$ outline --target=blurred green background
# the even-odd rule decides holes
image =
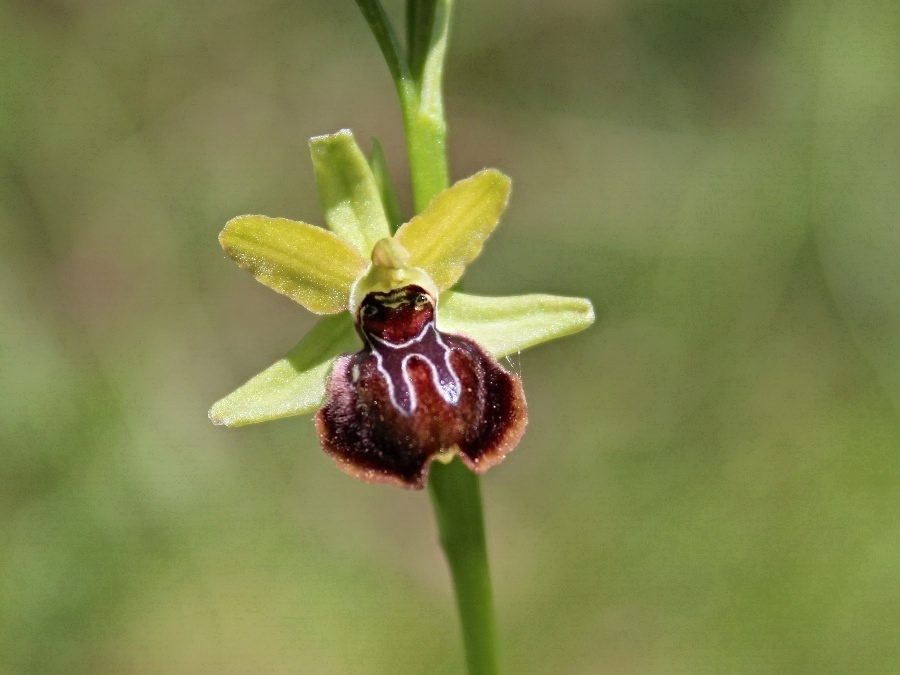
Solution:
[[[465,279],[468,291],[483,294],[546,292],[590,296],[599,320],[587,333],[524,353],[514,364],[525,380],[532,422],[520,449],[483,480],[504,661],[508,673],[889,673],[900,668],[900,30],[897,1],[631,0],[481,3],[463,0],[456,8],[446,87],[454,179],[493,165],[514,177],[514,196],[503,225]],[[322,223],[306,140],[350,126],[362,143],[379,137],[404,196],[408,183],[398,107],[385,65],[352,1],[2,0],[0,14],[0,671],[6,673],[457,673],[463,668],[457,620],[426,494],[358,483],[339,473],[319,448],[308,416],[234,431],[213,427],[205,416],[210,404],[290,349],[314,321],[304,310],[260,285],[225,258],[215,239],[227,218],[254,212]]]

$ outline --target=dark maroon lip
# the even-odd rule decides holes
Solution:
[[[386,482],[409,488],[423,488],[431,460],[454,451],[473,470],[480,473],[503,459],[518,443],[528,419],[520,378],[505,371],[484,349],[467,337],[444,333],[437,329],[434,301],[421,286],[412,285],[386,293],[368,293],[357,312],[357,330],[364,342],[362,351],[338,358],[328,383],[326,403],[315,418],[322,445],[342,470],[369,482]]]
[[[457,404],[460,394],[460,380],[451,363],[450,349],[435,326],[435,309],[432,299],[421,287],[412,285],[386,293],[371,293],[364,300],[358,313],[360,320],[358,328],[370,352],[375,358],[375,367],[385,381],[390,404],[403,415],[412,415],[418,403],[416,392],[408,375],[408,368],[413,360],[419,361],[431,370],[433,388],[448,404]]]

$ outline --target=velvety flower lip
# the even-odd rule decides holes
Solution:
[[[503,459],[519,442],[527,422],[526,404],[520,378],[504,370],[495,359],[468,337],[440,332],[435,325],[435,300],[421,287],[411,285],[390,292],[368,294],[358,312],[357,328],[366,345],[359,353],[340,356],[331,372],[325,404],[314,418],[322,445],[344,471],[370,482],[385,482],[408,488],[423,488],[431,460],[451,458],[454,452],[471,469],[480,474]]]
[[[412,488],[424,487],[430,462],[458,458],[479,474],[503,459],[519,442],[528,419],[521,380],[498,365],[496,358],[587,328],[595,318],[587,299],[542,295],[489,298],[449,290],[478,255],[507,205],[511,181],[496,169],[486,169],[460,181],[436,196],[422,212],[391,234],[381,194],[370,166],[348,129],[309,141],[327,229],[281,218],[242,216],[229,221],[219,237],[225,252],[256,279],[323,317],[290,353],[212,406],[210,417],[215,424],[238,426],[317,411],[316,424],[322,446],[342,470],[360,479]]]

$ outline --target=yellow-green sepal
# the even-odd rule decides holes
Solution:
[[[441,331],[463,334],[473,339],[498,358],[544,342],[578,332],[590,326],[595,318],[592,305],[588,299],[539,294],[501,297],[484,297],[451,291],[441,294],[438,310],[438,325]]]
[[[291,298],[313,312],[320,314],[336,313],[348,309],[350,289],[355,281],[367,268],[367,262],[352,245],[335,234],[324,229],[300,222],[257,215],[248,215],[235,218],[228,222],[218,238],[223,249],[239,266],[248,271],[261,283]]]
[[[296,347],[280,360],[213,405],[209,412],[210,419],[216,424],[234,427],[315,412],[322,404],[325,396],[326,382],[336,357],[343,353],[354,352],[360,348],[360,340],[356,335],[348,313],[322,318]]]
[[[358,146],[351,131],[345,129],[336,133],[312,138],[309,143],[320,199],[326,222],[330,230],[352,244],[362,256],[368,258],[376,242],[391,235],[380,191],[368,161]]]
[[[398,229],[395,238],[410,254],[409,265],[423,269],[434,281],[441,291],[448,289],[461,277],[467,264],[479,255],[485,241],[496,225],[507,204],[510,191],[510,179],[496,169],[486,169],[453,185],[436,196],[424,211]]]

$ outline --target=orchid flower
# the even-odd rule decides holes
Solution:
[[[363,480],[419,489],[425,485],[430,463],[459,457],[476,474],[496,465],[519,443],[528,420],[521,378],[501,367],[497,359],[537,344],[579,331],[593,323],[593,308],[587,299],[544,295],[481,297],[451,290],[498,223],[509,199],[510,179],[495,169],[486,169],[460,181],[436,196],[422,212],[391,233],[384,180],[376,180],[383,167],[377,162],[370,166],[348,129],[309,141],[327,229],[286,219],[254,215],[241,216],[229,221],[219,237],[226,254],[261,282],[323,317],[289,354],[213,405],[208,416],[215,424],[238,426],[313,412],[321,445],[343,471]]]

